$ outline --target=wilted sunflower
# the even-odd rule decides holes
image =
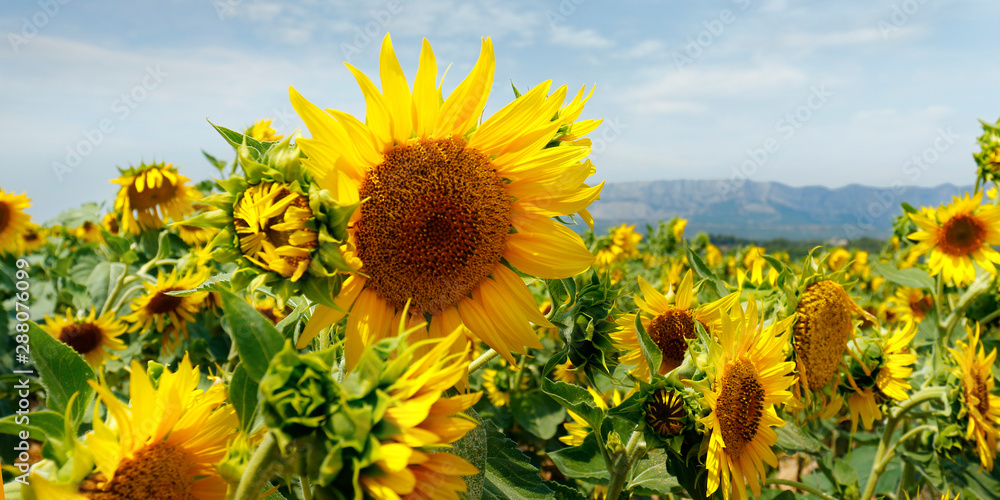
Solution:
[[[982,467],[991,472],[1000,434],[1000,396],[993,394],[994,378],[991,370],[997,358],[997,352],[995,348],[987,356],[980,342],[978,324],[974,331],[970,329],[967,337],[968,343],[961,341],[956,342],[957,349],[948,349],[959,365],[956,374],[961,379],[963,390],[962,395],[963,409],[960,415],[968,418],[965,440],[974,441]]]
[[[586,210],[604,184],[589,188],[584,182],[595,170],[588,160],[590,141],[581,138],[599,125],[597,120],[576,121],[589,97],[583,89],[565,106],[567,87],[559,87],[550,96],[551,81],[538,85],[479,124],[493,80],[495,66],[492,40],[484,38],[478,63],[447,99],[436,85],[437,65],[429,43],[425,39],[412,92],[386,35],[381,50],[381,93],[368,77],[349,64],[367,101],[367,110],[364,122],[338,110],[322,110],[291,89],[291,102],[314,136],[298,141],[308,158],[301,162],[343,207],[365,200],[353,214],[348,230],[348,250],[363,264],[347,281],[335,302],[340,310],[319,305],[298,344],[302,347],[324,327],[338,321],[349,311],[345,343],[347,366],[353,369],[364,347],[392,334],[393,319],[409,301],[411,316],[429,318],[429,334],[439,337],[462,325],[513,363],[512,351],[526,353],[525,347],[542,347],[530,324],[552,326],[540,313],[522,278],[502,261],[524,273],[541,278],[567,278],[587,270],[594,259],[578,235],[550,217],[579,213],[589,222],[593,222]]]
[[[479,474],[479,470],[462,458],[444,451],[478,425],[477,421],[461,413],[473,406],[481,397],[481,392],[444,397],[444,393],[466,376],[469,353],[464,332],[457,329],[448,336],[424,341],[411,347],[395,360],[394,365],[407,367],[385,391],[389,395],[390,403],[384,414],[385,421],[398,429],[398,433],[380,444],[380,459],[371,467],[361,471],[360,483],[367,494],[377,500],[426,499],[460,500],[459,492],[466,492],[466,484],[462,477]],[[417,351],[425,351],[424,355],[417,357]]]
[[[23,194],[17,195],[0,190],[0,254],[7,253],[16,253],[20,251],[22,235],[29,230],[30,216],[23,211],[30,206],[30,200]]]
[[[127,407],[105,386],[89,381],[108,410],[109,422],[105,423],[95,416],[93,432],[87,435],[86,445],[93,454],[98,471],[95,490],[82,492],[93,500],[133,500],[174,499],[212,500],[226,497],[227,485],[214,467],[225,455],[228,441],[234,437],[239,425],[238,418],[232,406],[226,403],[226,391],[224,385],[213,385],[206,391],[197,388],[202,376],[186,354],[175,372],[163,368],[155,385],[138,361],[132,361],[129,382],[130,403]]]
[[[909,235],[910,239],[921,242],[913,248],[918,253],[930,253],[928,264],[931,275],[941,274],[946,283],[954,283],[960,286],[971,282],[976,278],[973,261],[992,274],[997,273],[994,263],[1000,263],[1000,254],[991,246],[1000,244],[1000,207],[991,204],[981,205],[983,193],[979,190],[971,199],[967,192],[963,198],[953,197],[953,203],[944,205],[929,213],[910,213],[909,217],[922,229]]]
[[[173,349],[182,338],[187,336],[187,323],[194,321],[194,316],[202,307],[209,292],[196,292],[186,296],[170,295],[166,292],[189,290],[196,288],[206,280],[208,271],[204,269],[198,271],[191,269],[181,277],[175,267],[167,276],[160,270],[156,283],[144,283],[146,293],[135,300],[131,305],[133,312],[121,318],[131,324],[129,331],[133,332],[147,329],[152,326],[162,334],[161,341],[164,349]]]
[[[661,365],[657,369],[657,373],[666,374],[681,365],[688,347],[687,341],[696,337],[695,321],[699,322],[708,330],[724,311],[731,307],[739,297],[739,293],[735,292],[714,302],[693,308],[693,276],[690,269],[681,281],[673,298],[673,304],[642,277],[637,277],[641,294],[634,297],[635,304],[647,315],[641,315],[641,323],[652,341],[657,345],[662,355]],[[622,316],[617,322],[622,328],[610,336],[623,352],[619,359],[623,364],[636,365],[629,373],[641,380],[649,380],[650,368],[641,349],[635,324],[636,314],[630,313]]]
[[[865,429],[872,430],[874,421],[882,419],[881,404],[888,399],[902,401],[910,398],[906,391],[911,388],[908,379],[913,370],[911,366],[917,359],[917,355],[909,351],[909,346],[918,330],[912,321],[908,320],[890,337],[880,337],[869,343],[856,354],[857,358],[851,364],[847,379],[848,385],[841,384],[841,388],[848,391],[847,399],[852,427],[852,433],[856,431],[859,420],[863,422]]]
[[[108,311],[98,318],[95,310],[92,306],[90,312],[87,316],[75,315],[67,309],[65,318],[58,315],[54,317],[45,316],[45,324],[41,327],[53,337],[69,346],[86,359],[89,364],[96,368],[102,364],[109,351],[125,349],[126,345],[119,338],[126,330],[126,326],[119,321],[113,311]]]
[[[140,234],[144,229],[160,229],[170,218],[178,222],[193,211],[192,202],[201,198],[201,194],[194,188],[188,185],[189,179],[179,174],[172,164],[157,163],[121,170],[121,177],[110,182],[121,185],[115,201],[115,211],[121,215],[121,229],[127,233]]]
[[[803,386],[813,391],[817,391],[825,387],[833,378],[842,362],[847,345],[854,332],[852,312],[860,314],[873,323],[877,321],[871,314],[863,310],[849,297],[840,284],[830,280],[821,280],[807,286],[799,300],[796,310],[797,318],[794,327],[794,344],[799,376]]]
[[[708,380],[692,384],[704,395],[703,406],[712,412],[701,420],[710,434],[706,462],[708,472],[707,495],[711,496],[721,486],[725,498],[747,499],[746,484],[750,486],[755,496],[760,496],[760,483],[765,478],[764,463],[776,468],[777,460],[772,448],[778,437],[771,427],[784,425],[784,421],[776,414],[775,406],[793,398],[789,388],[793,382],[794,363],[785,361],[789,321],[783,321],[764,329],[759,321],[756,302],[751,296],[745,314],[739,306],[735,307],[736,317],[732,320],[728,314],[721,315],[721,325],[718,329],[718,342],[712,341],[709,348]]]

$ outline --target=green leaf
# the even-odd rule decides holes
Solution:
[[[217,159],[213,156],[203,150],[202,151],[203,154],[210,163],[221,172],[224,171],[227,165],[227,162],[222,160]]]
[[[64,415],[74,394],[80,393],[73,402],[71,413],[75,425],[79,425],[92,401],[94,392],[87,380],[97,380],[94,372],[86,361],[70,347],[54,338],[31,321],[29,329],[30,355],[48,395],[46,403],[49,409]]]
[[[690,246],[686,245],[685,249],[688,261],[695,272],[701,278],[710,280],[713,284],[719,297],[722,297],[728,294],[728,290],[725,285],[711,270],[698,253],[693,250]]]
[[[857,483],[859,480],[857,472],[850,464],[848,461],[842,460],[838,460],[834,462],[833,473],[834,478],[840,485],[851,485]]]
[[[98,311],[102,310],[106,303],[112,292],[123,278],[127,270],[127,265],[122,263],[117,263],[101,262],[92,271],[86,282],[86,287],[91,298],[91,302]]]
[[[529,432],[538,437],[546,440],[554,437],[560,424],[564,423],[566,416],[565,411],[560,404],[544,393],[538,390],[528,392],[517,391],[511,394],[511,409],[517,422]]]
[[[283,339],[272,323],[262,315],[250,304],[241,298],[226,290],[220,290],[222,305],[232,338],[248,376],[256,382],[260,381],[267,369],[270,360],[280,352],[283,346]]]
[[[209,292],[230,291],[230,281],[232,273],[219,273],[207,279],[200,285],[194,289],[186,290],[177,290],[166,292],[167,295],[183,297],[191,295],[198,292]]]
[[[10,415],[0,419],[0,433],[18,436],[23,431],[27,431],[30,437],[40,442],[62,460],[66,455],[69,447],[65,437],[66,429],[64,416],[53,411],[44,410],[40,411],[33,411],[24,415]]]
[[[553,381],[546,378],[542,380],[542,390],[558,403],[568,410],[572,411],[584,419],[594,429],[599,429],[603,420],[604,412],[595,405],[593,396],[585,389],[579,386],[557,381]]]
[[[658,346],[652,340],[641,323],[641,314],[635,314],[635,324],[640,348],[650,369],[651,376],[657,374],[662,362],[662,354]]]
[[[248,433],[253,430],[253,426],[257,415],[258,405],[258,383],[250,378],[243,363],[239,364],[234,371],[229,389],[228,396],[239,418],[241,430]]]
[[[824,449],[824,445],[813,437],[810,433],[804,430],[793,422],[787,422],[784,426],[775,428],[778,437],[776,443],[780,447],[790,454],[801,451],[813,454],[818,454]]]
[[[482,417],[474,409],[469,409],[465,413],[475,419],[479,425],[474,429],[470,431],[458,441],[454,443],[454,453],[467,461],[478,469],[480,473],[473,476],[463,476],[467,486],[466,496],[471,500],[481,500],[483,493],[487,456],[487,434]]]
[[[482,500],[494,500],[519,499],[531,500],[554,499],[554,494],[540,479],[538,470],[530,462],[527,456],[518,449],[516,443],[506,438],[492,422],[487,420],[485,424],[487,436],[487,459],[485,473],[485,479]]]
[[[890,263],[881,262],[877,260],[873,260],[870,264],[873,272],[883,277],[888,281],[912,288],[920,288],[932,290],[936,287],[934,281],[925,271],[915,268],[911,268],[900,270]]]
[[[209,121],[212,127],[216,129],[230,145],[237,149],[245,143],[251,151],[251,158],[256,161],[261,161],[263,154],[268,148],[264,144],[251,137],[224,127],[218,126]]]
[[[564,448],[547,454],[564,475],[568,477],[584,479],[601,484],[606,484],[611,478],[594,434],[589,434],[581,445]]]
[[[666,452],[660,448],[652,451],[644,458],[637,463],[634,468],[635,474],[628,485],[628,490],[639,489],[644,493],[664,495],[670,495],[681,487],[677,479],[666,470]]]

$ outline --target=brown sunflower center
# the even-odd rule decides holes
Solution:
[[[662,354],[661,372],[668,372],[680,366],[683,361],[688,345],[685,339],[695,339],[695,331],[694,320],[691,310],[671,308],[652,319],[647,332]]]
[[[979,411],[980,415],[986,416],[990,410],[989,395],[985,381],[989,377],[993,375],[990,373],[983,374],[974,369],[972,373],[970,373],[971,383],[969,388],[972,395],[976,397],[978,401],[975,408]]]
[[[183,297],[178,296],[168,295],[167,292],[178,290],[180,288],[170,287],[158,291],[149,301],[146,306],[146,310],[151,314],[162,314],[175,311],[183,301]]]
[[[930,295],[923,295],[920,299],[910,303],[910,307],[915,317],[919,319],[924,318],[931,309],[933,305],[933,301]]]
[[[7,203],[0,201],[0,232],[3,232],[8,226],[10,222],[11,216],[11,209]]]
[[[103,335],[100,327],[94,323],[88,322],[86,323],[74,323],[64,326],[59,333],[59,340],[73,348],[77,353],[84,354],[90,352],[100,345]]]
[[[190,462],[185,451],[166,443],[159,443],[137,451],[132,459],[123,459],[119,464],[113,480],[107,483],[98,491],[88,492],[88,497],[94,500],[193,500],[192,489],[195,477],[189,472]]]
[[[796,310],[799,316],[794,327],[794,346],[810,389],[819,390],[827,384],[836,372],[853,329],[849,299],[839,284],[828,280],[812,284],[804,292]]]
[[[749,360],[741,359],[727,366],[720,383],[721,390],[718,396],[715,410],[717,414],[720,429],[727,452],[730,456],[739,457],[742,450],[756,435],[764,410],[764,391],[754,366]]]
[[[467,295],[494,269],[501,259],[510,227],[510,199],[503,180],[497,173],[488,157],[477,150],[466,148],[463,139],[426,140],[395,147],[385,155],[384,161],[369,172],[360,188],[361,199],[369,198],[360,206],[361,218],[355,226],[358,252],[369,286],[391,305],[400,307],[410,298],[415,308],[425,311],[435,311],[454,304]]]
[[[178,187],[168,177],[163,177],[159,186],[146,185],[143,191],[139,192],[134,181],[130,184],[127,192],[130,202],[131,207],[140,211],[153,208],[170,201],[176,197]],[[146,182],[150,181],[150,175],[146,173],[145,178]]]
[[[676,391],[661,389],[655,392],[652,397],[645,405],[645,418],[648,424],[661,436],[668,437],[676,435],[683,429],[685,413],[683,401]]]
[[[971,214],[960,214],[953,217],[943,224],[939,245],[946,254],[954,256],[970,254],[982,246],[985,240],[987,231],[983,221]]]

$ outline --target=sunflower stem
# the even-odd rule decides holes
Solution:
[[[235,496],[235,500],[257,500],[260,492],[270,477],[266,472],[270,465],[280,458],[280,451],[273,433],[268,432],[252,456],[238,485]]]
[[[932,387],[922,389],[898,406],[895,411],[890,411],[883,434],[879,442],[875,458],[863,493],[860,498],[871,499],[879,478],[894,455],[898,442],[890,448],[889,444],[898,425],[904,415],[912,409],[927,401],[939,398],[946,394],[947,389],[943,387]]]
[[[766,478],[765,483],[767,485],[779,485],[790,486],[797,489],[814,495],[826,500],[838,500],[835,498],[812,486],[797,481],[791,480],[772,478]]]
[[[482,368],[490,361],[498,355],[498,352],[491,348],[490,348],[471,363],[468,369],[470,375]]]
[[[103,316],[107,312],[109,305],[115,303],[118,296],[118,294],[122,287],[127,273],[123,272],[116,281],[115,286],[108,295],[102,307],[98,316],[99,317]]]
[[[300,475],[299,478],[300,485],[302,489],[303,495],[303,500],[312,500],[313,496],[311,491],[310,484],[308,478]]]

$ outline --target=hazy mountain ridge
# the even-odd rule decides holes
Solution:
[[[931,187],[900,186],[895,189],[865,186],[855,184],[833,189],[820,186],[795,187],[776,182],[760,182],[746,181],[739,186],[729,181],[705,180],[670,180],[666,181],[610,183],[606,185],[599,200],[591,208],[599,235],[609,227],[623,223],[636,224],[639,230],[646,222],[655,225],[658,220],[680,217],[688,219],[687,234],[692,235],[702,232],[750,238],[826,239],[833,238],[855,239],[864,236],[884,238],[891,234],[893,218],[902,213],[900,203],[905,201],[916,207],[938,205],[973,188],[947,184]]]

